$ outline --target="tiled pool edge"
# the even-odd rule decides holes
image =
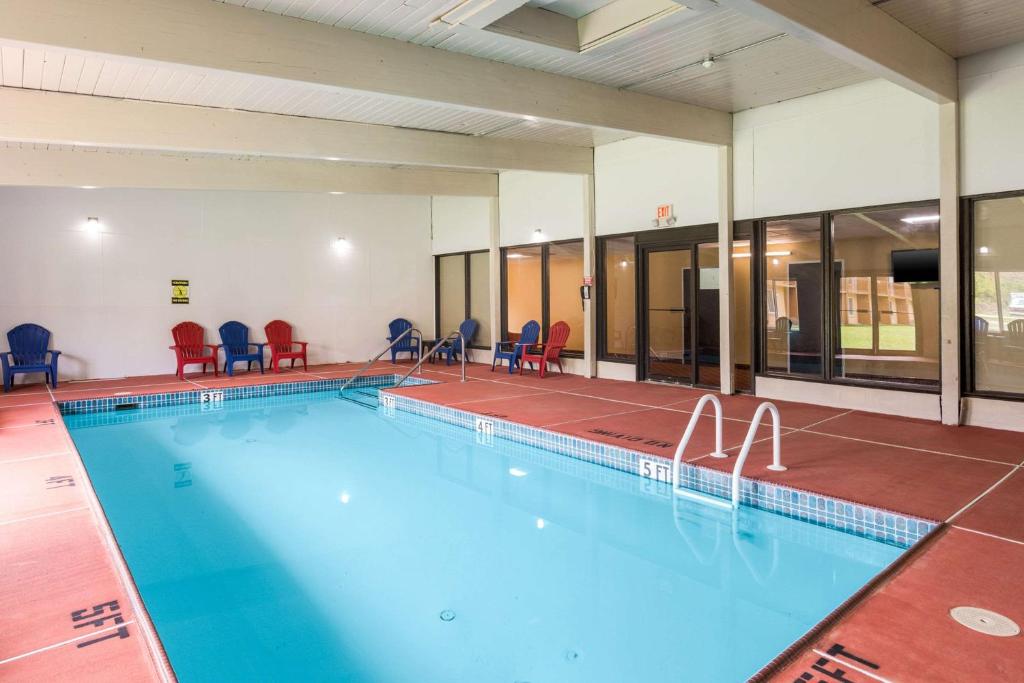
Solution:
[[[132,394],[128,392],[105,397],[56,401],[61,415],[68,415],[114,411],[128,407],[149,408],[195,404],[208,402],[211,398],[217,400],[234,400],[275,396],[322,391],[340,390],[349,378],[313,379],[225,388],[184,390],[147,394]],[[360,376],[349,386],[356,388],[385,386],[401,379],[401,375],[393,373]],[[417,386],[436,382],[416,377],[410,377],[404,381],[404,386]]]
[[[938,526],[938,522],[782,485],[741,477],[741,503],[803,521],[904,548],[910,548]],[[520,424],[503,419],[419,400],[404,394],[382,393],[382,405],[472,430],[479,430],[478,419],[490,424],[489,431],[495,437],[533,446],[642,477],[639,462],[661,457],[587,439]],[[733,475],[690,463],[682,463],[680,476],[683,487],[728,499]]]

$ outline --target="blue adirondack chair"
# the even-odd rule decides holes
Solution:
[[[222,345],[225,355],[225,371],[228,376],[233,376],[233,365],[238,362],[247,362],[247,370],[251,370],[253,361],[259,364],[260,374],[264,374],[264,343],[249,342],[249,331],[247,326],[237,321],[230,321],[223,324],[219,329]]]
[[[396,362],[398,353],[409,353],[411,358],[415,356],[418,359],[420,355],[421,338],[413,334],[409,334],[391,348],[391,353],[392,363]],[[389,335],[387,339],[390,343],[406,331],[413,327],[411,322],[403,318],[399,318],[389,322]]]
[[[508,364],[508,370],[511,375],[521,362],[523,349],[537,344],[540,333],[540,324],[534,320],[530,320],[522,327],[519,340],[515,342],[509,341],[498,342],[495,348],[491,371],[493,371],[498,360],[506,360]],[[534,364],[530,363],[531,370]]]
[[[10,351],[0,354],[0,365],[2,363],[4,392],[9,392],[12,387],[14,375],[20,373],[44,373],[54,389],[57,387],[57,368],[60,351],[49,350],[50,332],[41,326],[29,322],[15,327],[7,333]]]
[[[461,339],[456,337],[437,350],[435,356],[446,355],[446,365],[450,365],[453,360],[458,360],[458,354],[464,352]],[[467,319],[460,324],[459,331],[465,340],[467,345],[471,344],[478,327],[478,322],[472,319]]]

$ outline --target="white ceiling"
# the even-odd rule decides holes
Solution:
[[[724,7],[695,12],[684,8],[595,50],[577,54],[486,31],[433,22],[439,15],[455,7],[462,0],[210,0],[382,36],[722,110],[736,111],[864,81],[868,75],[799,41]],[[147,63],[58,50],[27,49],[20,45],[0,43],[0,86],[15,87],[388,125],[478,136],[512,138],[587,147],[629,137],[619,131],[526,121],[521,118],[348,92],[339,89],[219,71]],[[879,7],[942,48],[958,56],[1024,40],[1024,0],[875,0]],[[557,0],[546,3],[547,8],[573,16],[591,11],[608,0]],[[709,55],[716,57],[714,67],[705,70],[700,63]]]
[[[613,0],[531,0],[527,4],[534,7],[538,7],[577,19],[610,3]]]
[[[699,12],[683,9],[602,47],[579,55],[495,33],[463,27],[451,27],[434,19],[459,4],[456,0],[213,0],[415,43],[594,82],[611,87],[629,89],[671,99],[729,111],[736,111],[855,83],[869,78],[862,72],[818,51],[811,51],[793,39],[786,39],[765,47],[759,43],[778,34],[776,30],[724,7]],[[682,68],[678,78],[646,83],[649,79],[669,71]],[[713,70],[704,70],[699,64],[709,54],[719,57]],[[750,65],[757,67],[756,87],[751,88]],[[573,2],[582,8],[587,2]]]
[[[527,121],[519,118],[340,91],[335,89],[220,71],[155,66],[137,62],[53,50],[33,49],[0,44],[0,86],[253,111],[385,125],[464,134],[523,139],[578,146],[591,146],[629,137],[619,131]]]
[[[1024,0],[883,0],[874,4],[950,55],[960,57],[1024,41]]]

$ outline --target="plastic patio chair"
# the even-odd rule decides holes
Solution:
[[[175,343],[169,348],[175,352],[177,361],[176,375],[184,381],[184,370],[187,365],[199,364],[203,366],[203,373],[206,373],[206,364],[212,364],[215,376],[218,376],[218,353],[219,345],[204,343],[205,332],[203,327],[194,322],[187,321],[177,324],[172,330],[172,336]],[[208,354],[205,349],[211,350]]]
[[[303,370],[308,370],[307,363],[307,352],[308,342],[292,340],[292,326],[287,322],[280,320],[273,320],[264,327],[267,340],[266,344],[270,346],[271,352],[271,367],[274,372],[280,372],[280,360],[291,360],[290,367],[294,368],[295,360],[302,360]]]
[[[233,376],[233,367],[236,362],[247,362],[247,369],[251,371],[253,361],[259,364],[260,373],[264,374],[264,343],[249,342],[249,328],[239,321],[230,321],[225,323],[219,328],[219,332],[225,357],[224,370],[228,376]]]
[[[421,351],[421,338],[413,334],[409,334],[390,349],[391,354],[392,364],[396,362],[398,353],[410,353],[410,360],[414,357],[419,359]],[[405,332],[413,327],[412,323],[406,319],[402,318],[392,320],[388,325],[390,335],[386,338],[388,342],[392,342]]]
[[[540,329],[540,324],[535,320],[529,320],[522,328],[518,341],[499,341],[495,347],[491,370],[494,371],[497,361],[504,360],[508,361],[508,371],[511,375],[521,363],[521,356],[524,348],[538,344]]]
[[[570,327],[566,322],[560,321],[553,324],[549,329],[546,343],[523,348],[520,369],[521,376],[526,362],[537,362],[539,366],[539,378],[545,378],[547,363],[556,364],[561,375],[563,370],[560,360],[560,355],[566,344],[570,333]]]
[[[463,353],[462,338],[454,337],[443,346],[435,351],[435,356],[446,355],[446,365],[450,365],[453,360],[458,360],[458,354]],[[467,345],[471,344],[478,327],[478,322],[472,319],[467,319],[460,324],[459,330]],[[465,351],[467,355],[466,360],[469,361],[468,351],[468,347]]]
[[[25,323],[12,328],[7,334],[10,350],[0,354],[0,364],[2,364],[4,393],[10,391],[13,385],[14,374],[44,373],[53,388],[57,388],[57,370],[60,351],[48,349],[51,334],[45,327],[31,323]]]

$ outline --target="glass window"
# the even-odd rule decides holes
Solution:
[[[734,386],[737,391],[752,391],[752,374],[751,355],[752,343],[751,334],[752,330],[751,325],[752,314],[751,309],[752,295],[751,280],[751,245],[749,240],[733,241],[733,284],[732,291],[734,311],[733,330],[734,376]]]
[[[636,355],[636,306],[635,239],[631,236],[604,239],[603,244],[603,297],[605,333],[605,355],[610,358],[634,360]]]
[[[457,329],[466,317],[466,285],[465,254],[455,254],[438,257],[438,282],[439,290],[438,303],[439,309],[438,320],[439,328],[436,332],[438,336],[446,334],[450,331]]]
[[[974,387],[976,391],[1024,394],[1024,195],[992,199],[978,200],[973,203],[973,321],[973,367]]]
[[[572,242],[548,245],[548,292],[549,302],[548,313],[549,325],[559,321],[565,321],[570,327],[570,334],[565,351],[582,353],[584,344],[584,323],[583,308],[580,292],[584,268],[583,241]]]
[[[490,291],[490,252],[477,252],[469,254],[470,278],[470,287],[469,298],[470,304],[469,317],[477,321],[478,328],[472,344],[489,348],[491,343],[491,337],[490,314],[491,310]]]
[[[505,250],[506,278],[505,305],[507,327],[504,337],[507,341],[517,339],[524,324],[532,319],[543,325],[542,305],[542,246],[523,247],[509,248]]]
[[[838,332],[833,369],[833,377],[933,385],[938,385],[940,374],[939,351],[939,293],[938,270],[939,225],[937,205],[834,214],[832,226],[833,269],[835,281],[833,327]]]
[[[769,221],[765,223],[764,287],[764,336],[766,347],[766,369],[771,372],[797,375],[820,376],[822,372],[822,315],[821,220],[816,217]]]

